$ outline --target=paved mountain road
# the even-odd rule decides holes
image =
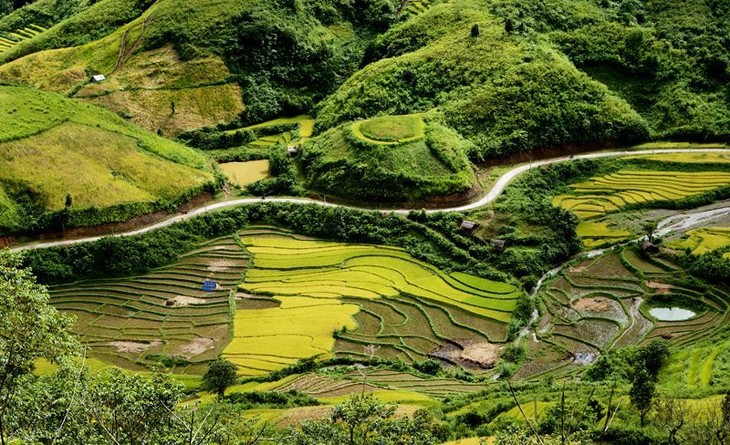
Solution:
[[[479,199],[469,204],[453,207],[425,210],[429,213],[440,212],[461,212],[476,209],[492,202],[500,195],[511,181],[521,174],[533,168],[546,165],[581,159],[593,159],[664,153],[730,153],[730,149],[714,149],[689,148],[685,149],[628,150],[599,152],[560,157],[536,161],[513,168],[500,177],[491,189]],[[230,207],[266,202],[274,202],[304,204],[313,204],[328,207],[338,207],[360,209],[356,207],[324,202],[306,198],[271,197],[263,199],[259,198],[242,198],[225,201],[202,206],[185,214],[180,214],[136,230],[115,234],[75,239],[33,243],[14,247],[11,251],[19,251],[33,249],[63,246],[95,241],[107,236],[133,236],[171,225],[181,221],[189,219],[202,214]],[[361,209],[389,213],[407,214],[412,209]]]

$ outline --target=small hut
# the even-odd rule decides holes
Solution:
[[[463,221],[462,221],[460,225],[460,229],[468,232],[472,232],[478,228],[478,223],[471,221],[465,220]]]
[[[506,246],[506,242],[505,240],[497,239],[491,239],[490,242],[491,245],[495,251],[500,252],[504,251]]]
[[[647,239],[643,239],[639,244],[639,247],[645,252],[649,254],[655,254],[659,253],[659,248],[653,243]]]
[[[291,156],[295,156],[298,155],[299,151],[299,150],[298,146],[294,145],[290,145],[287,150],[289,155]]]
[[[92,81],[97,82],[101,82],[105,80],[107,80],[106,79],[105,75],[101,74],[97,74],[92,76]]]
[[[205,281],[202,287],[202,290],[208,292],[212,292],[216,290],[217,288],[217,284],[215,281],[211,280],[205,280]]]

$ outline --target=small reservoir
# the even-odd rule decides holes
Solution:
[[[662,321],[682,321],[690,319],[696,316],[697,314],[691,310],[683,308],[677,307],[655,307],[648,310],[649,314],[656,319]]]

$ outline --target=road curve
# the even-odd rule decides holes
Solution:
[[[444,212],[461,212],[476,209],[492,202],[502,193],[509,183],[522,173],[536,167],[579,159],[593,159],[662,153],[730,153],[730,149],[713,149],[690,148],[686,149],[627,150],[591,153],[560,157],[536,161],[515,167],[502,175],[490,190],[478,200],[462,206],[425,210],[429,213]],[[132,236],[141,234],[186,220],[202,214],[230,207],[266,202],[290,203],[299,204],[313,204],[325,207],[338,207],[354,209],[361,208],[331,203],[305,198],[277,198],[240,198],[202,206],[185,214],[181,214],[136,230],[121,233],[68,240],[64,240],[32,243],[15,247],[10,250],[15,252],[25,250],[64,246],[95,241],[108,236]],[[388,213],[407,214],[412,209],[360,209]]]

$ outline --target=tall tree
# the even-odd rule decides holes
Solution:
[[[640,416],[640,423],[642,428],[645,423],[646,416],[649,412],[652,406],[652,402],[655,394],[655,380],[646,369],[637,369],[635,372],[630,395],[630,401],[638,411]]]
[[[72,319],[60,313],[50,305],[47,289],[37,283],[30,270],[21,268],[19,257],[5,250],[0,252],[0,442],[4,445],[6,440],[5,417],[9,410],[13,410],[14,396],[19,378],[32,372],[36,359],[43,358],[58,364],[64,357],[78,350],[78,344],[69,331]]]
[[[219,398],[223,397],[226,389],[237,381],[237,370],[235,365],[228,360],[220,359],[211,363],[207,372],[203,377],[203,381],[204,387],[208,390],[213,391],[217,394]]]

